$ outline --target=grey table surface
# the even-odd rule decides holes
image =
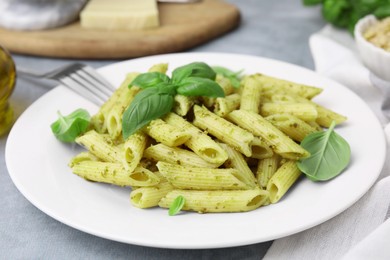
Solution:
[[[6,167],[5,160],[5,149],[7,136],[2,136],[0,142],[0,259],[220,259],[261,259],[273,242],[268,242],[238,247],[217,249],[193,250],[178,250],[154,248],[131,245],[108,240],[88,234],[65,225],[42,212],[25,199],[13,184]],[[191,52],[221,52],[247,54],[275,59],[299,65],[313,70],[313,63],[308,44],[308,39],[311,34],[321,29],[325,25],[318,7],[310,8],[304,7],[300,0],[228,0],[239,8],[242,16],[239,28],[227,34],[205,44],[186,51]],[[18,79],[11,101],[17,116],[53,86],[53,82],[39,82],[31,80]],[[43,71],[58,67],[71,61],[69,60],[17,55],[13,55],[17,65]],[[118,60],[82,60],[95,68],[116,62]]]

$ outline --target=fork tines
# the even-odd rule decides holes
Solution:
[[[96,72],[93,68],[83,64],[76,63],[69,65],[66,69],[62,68],[61,70],[55,71],[48,77],[58,80],[75,92],[96,104],[100,106],[105,103],[115,90],[115,89],[109,82]]]

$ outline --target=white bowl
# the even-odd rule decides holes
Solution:
[[[378,22],[375,16],[371,15],[368,15],[359,20],[355,27],[354,34],[358,50],[365,66],[376,76],[386,81],[390,81],[390,52],[384,50],[367,41],[363,36],[364,32],[371,26]]]

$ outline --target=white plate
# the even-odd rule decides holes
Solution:
[[[129,201],[129,189],[89,182],[71,173],[66,163],[81,149],[73,145],[67,145],[57,141],[50,131],[50,123],[56,120],[58,109],[65,115],[78,108],[86,108],[92,113],[97,112],[97,107],[61,86],[49,92],[28,108],[15,124],[9,136],[6,149],[6,163],[13,181],[22,194],[33,204],[47,214],[60,221],[77,229],[108,239],[139,245],[168,248],[212,248],[238,246],[271,240],[299,232],[319,224],[335,216],[349,207],[367,192],[379,175],[383,165],[385,156],[385,141],[382,129],[377,119],[365,103],[355,94],[348,89],[307,69],[277,61],[257,57],[231,54],[203,53],[186,53],[154,56],[127,61],[107,66],[99,71],[115,85],[119,85],[127,72],[136,71],[145,72],[151,65],[161,62],[168,62],[171,68],[195,61],[204,61],[211,65],[220,65],[236,70],[245,69],[245,74],[258,72],[324,88],[323,94],[315,98],[317,102],[347,116],[349,120],[344,125],[337,127],[337,131],[350,143],[352,151],[352,159],[349,167],[343,174],[331,181],[324,183],[314,183],[306,179],[299,182],[279,203],[245,213],[211,214],[184,213],[173,217],[168,217],[167,210],[158,208],[143,210],[132,207]]]

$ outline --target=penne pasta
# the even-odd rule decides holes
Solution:
[[[104,161],[108,162],[112,162],[123,163],[124,159],[123,154],[121,150],[118,146],[115,146],[111,138],[107,135],[102,135],[98,133],[94,130],[90,130],[81,136],[76,139],[76,143],[83,146],[94,155]]]
[[[114,101],[109,110],[106,114],[104,124],[106,127],[108,132],[113,139],[117,138],[121,135],[122,131],[122,117],[123,113],[135,96],[140,90],[139,88],[134,86],[130,88],[128,87],[138,74],[139,73],[129,73],[120,88],[124,90],[120,93]]]
[[[107,133],[107,123],[106,118],[118,99],[119,98],[127,93],[129,90],[128,86],[133,78],[134,73],[128,73],[130,74],[126,75],[125,79],[118,89],[114,92],[110,98],[101,106],[99,110],[96,114],[92,116],[91,120],[91,124],[94,130],[98,132],[99,133]]]
[[[184,95],[177,94],[174,98],[175,101],[173,111],[177,114],[181,116],[184,116],[188,114],[195,102],[196,98],[187,96],[182,96]]]
[[[200,93],[209,80],[199,81],[205,85],[197,85],[191,81],[180,81],[187,76],[212,78],[215,74],[202,63],[194,63],[174,71],[172,79],[159,73],[166,74],[169,66],[165,62],[150,67],[148,71],[153,73],[143,75],[138,83],[144,87],[157,87],[145,93],[150,95],[152,105],[137,114],[147,125],[124,140],[122,136],[122,115],[140,89],[136,86],[129,86],[139,73],[129,73],[121,85],[91,119],[91,130],[76,138],[76,142],[87,149],[71,159],[69,166],[74,174],[91,181],[131,187],[129,200],[133,206],[142,209],[156,207],[170,208],[179,195],[184,197],[183,210],[195,211],[200,213],[211,212],[243,212],[280,201],[299,178],[301,174],[296,161],[309,156],[309,152],[298,144],[308,135],[329,126],[332,121],[339,123],[346,121],[345,117],[312,101],[312,98],[321,93],[323,89],[259,74],[242,76],[238,90],[230,83],[234,74],[228,77],[218,74],[215,80],[224,91],[226,97],[188,96],[177,94],[175,87],[193,88]],[[175,102],[171,111],[162,117],[151,120],[157,116],[160,108],[155,102],[160,94],[173,96]],[[160,87],[169,87],[158,92]]]
[[[156,64],[149,68],[148,72],[159,72],[165,74],[166,74],[166,73],[168,69],[168,64],[166,63],[158,63],[160,64]]]
[[[295,160],[289,160],[280,166],[276,172],[272,176],[267,185],[267,190],[269,193],[269,198],[271,203],[275,203],[279,201],[285,194],[289,189],[297,180],[301,174],[301,173],[297,165]]]
[[[181,145],[191,138],[191,135],[183,130],[175,126],[168,124],[162,120],[161,119],[157,119],[152,121],[151,121],[148,126],[145,127],[144,130],[149,136],[162,143],[168,146],[177,146]]]
[[[209,191],[173,190],[167,194],[164,198],[162,198],[159,204],[160,207],[168,208],[178,196],[182,196],[186,199],[182,210],[196,211],[200,213],[213,212],[244,212],[253,210],[262,206],[268,197],[268,191],[257,189],[252,190],[216,191]]]
[[[223,143],[220,143],[221,147],[228,153],[228,158],[229,158],[224,164],[226,168],[231,168],[236,169],[241,176],[240,180],[241,179],[246,181],[244,182],[250,186],[250,187],[254,188],[256,185],[256,180],[252,172],[241,153],[235,150],[228,145]]]
[[[155,185],[159,183],[160,179],[150,171],[142,167],[138,167],[132,172],[125,169],[122,164],[116,163],[103,162],[95,161],[84,161],[77,163],[71,163],[70,165],[73,172],[77,175],[87,180],[106,183],[114,184],[120,186],[151,186]]]
[[[173,164],[178,164],[178,165],[198,167],[211,168],[216,168],[220,166],[220,164],[215,164],[208,162],[204,160],[196,154],[194,152],[179,148],[175,147],[170,147],[163,144],[158,144],[149,147],[145,150],[144,154],[144,158],[156,161],[161,161]]]
[[[268,158],[272,156],[273,154],[273,152],[268,143],[263,140],[263,138],[259,137],[254,137],[251,147],[252,147],[252,158],[261,159]]]
[[[275,114],[264,118],[292,139],[296,141],[301,142],[306,136],[310,134],[318,131],[317,129],[313,127],[309,124],[302,120],[294,116],[287,114]]]
[[[123,154],[124,160],[124,165],[127,170],[132,171],[137,167],[141,160],[143,156],[144,151],[148,141],[147,135],[144,133],[140,131],[138,131],[138,132],[128,137],[124,144]]]
[[[268,76],[261,74],[255,74],[255,77],[257,81],[261,84],[263,90],[266,91],[274,89],[287,91],[308,99],[311,99],[316,96],[322,92],[322,89],[320,88],[315,87],[297,83]]]
[[[235,110],[229,114],[227,118],[257,136],[262,137],[265,141],[269,143],[275,152],[285,158],[292,159],[298,159],[306,157],[310,154],[309,153],[278,129],[266,120],[260,115],[250,111],[240,110]]]
[[[195,126],[196,126],[206,131],[221,141],[230,145],[235,149],[239,150],[240,152],[249,157],[252,155],[251,143],[252,143],[254,137],[251,133],[236,125],[216,115],[205,108],[196,105],[194,108],[194,112],[195,118],[193,122]]]
[[[258,161],[257,169],[256,170],[256,176],[259,186],[264,189],[266,188],[269,181],[278,168],[280,159],[278,155],[271,156],[273,157],[263,159]]]
[[[173,188],[171,184],[166,181],[164,181],[154,186],[148,187],[143,187],[133,190],[130,194],[130,201],[133,206],[140,208],[149,208],[158,206],[159,203],[162,198],[166,196],[169,192],[173,190]]]
[[[264,103],[261,107],[261,112],[260,114],[265,117],[270,115],[277,114],[290,114],[304,121],[314,121],[318,118],[318,113],[316,108],[313,104],[307,103],[302,103],[280,102],[278,103]]]
[[[169,113],[164,119],[167,123],[171,125],[176,126],[184,131],[188,132],[192,137],[183,144],[191,149],[195,153],[204,160],[213,164],[221,165],[227,160],[228,156],[226,152],[213,140],[206,134],[192,124],[181,117],[173,113]]]
[[[157,164],[159,171],[173,186],[179,189],[206,190],[239,190],[250,189],[253,188],[246,183],[246,179],[242,178],[242,174],[236,169],[216,169],[195,167],[183,166],[176,164],[165,163],[160,161]]]
[[[245,110],[252,111],[256,113],[259,113],[260,100],[262,87],[259,81],[257,81],[255,77],[251,76],[250,76],[246,78],[244,82],[243,87],[241,94],[241,98],[240,109]]]
[[[214,113],[220,117],[224,117],[228,114],[234,110],[239,108],[241,99],[240,95],[235,93],[227,96],[223,98],[216,98],[214,106]]]
[[[223,90],[225,94],[225,96],[227,96],[234,93],[236,91],[230,82],[230,80],[221,75],[217,74],[215,81],[218,83]],[[216,98],[206,97],[201,97],[201,98],[203,105],[204,105],[209,108],[215,107],[216,103]]]

